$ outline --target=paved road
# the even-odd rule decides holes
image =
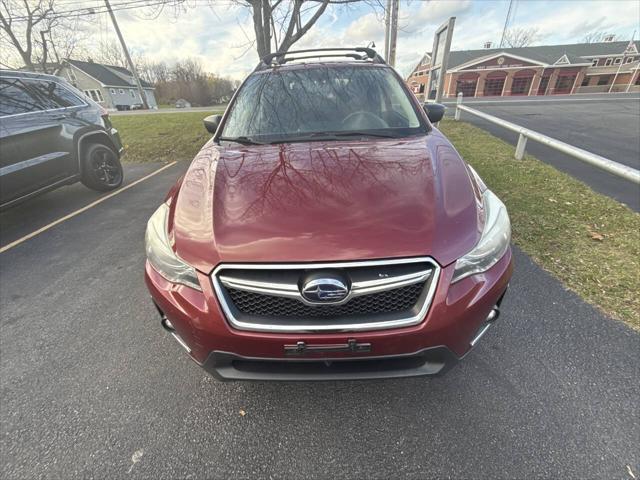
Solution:
[[[615,95],[611,98],[598,95],[571,97],[543,97],[515,99],[511,97],[504,99],[465,101],[471,107],[536,131],[640,170],[640,96],[634,95]],[[640,186],[605,172],[543,145],[529,140],[527,152],[588,184],[595,190],[623,202],[636,211],[640,211]],[[517,141],[518,134],[465,113],[462,118],[515,145]],[[453,114],[454,106],[450,105],[449,114]]]
[[[640,477],[640,336],[624,325],[607,318],[569,292],[516,249],[516,272],[499,321],[461,365],[442,378],[313,384],[217,383],[188,359],[178,345],[160,327],[143,283],[143,235],[146,221],[185,166],[183,162],[0,255],[0,307],[2,328],[0,338],[0,478],[219,478],[242,477],[305,478],[589,478],[630,479],[629,470]],[[0,215],[3,244],[24,234],[26,222],[41,226],[49,222],[52,209],[61,214],[91,201],[83,187],[75,184]],[[127,169],[129,178],[141,177],[155,165]]]

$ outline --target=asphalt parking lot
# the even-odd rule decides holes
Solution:
[[[217,383],[187,358],[178,344],[161,329],[143,282],[145,222],[187,164],[178,163],[0,254],[0,313],[1,451],[0,477],[4,479],[47,478],[199,478],[259,477],[282,478],[603,478],[632,479],[640,476],[640,335],[586,304],[515,249],[516,271],[499,320],[468,357],[444,377],[370,382],[292,383]],[[4,246],[100,197],[78,184],[42,196],[0,215],[0,242]],[[127,165],[128,184],[153,172],[159,165]]]
[[[468,99],[463,102],[470,107],[525,127],[640,170],[640,94],[614,94],[610,97],[593,95],[583,96],[536,97],[479,99]],[[584,182],[597,191],[624,203],[636,211],[640,211],[640,187],[548,147],[529,140],[527,146],[527,152]],[[461,118],[514,145],[518,142],[518,134],[464,112]],[[448,103],[448,115],[453,115],[455,103]]]

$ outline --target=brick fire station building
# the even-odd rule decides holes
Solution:
[[[443,80],[444,97],[454,97],[461,91],[465,97],[500,96],[513,96],[640,91],[640,42],[607,42],[525,47],[519,48],[487,48],[478,50],[456,51],[450,52],[448,68]],[[420,98],[425,99],[431,57],[426,53],[406,81],[409,86]]]

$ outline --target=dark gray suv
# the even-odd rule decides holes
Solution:
[[[105,191],[119,187],[124,179],[120,159],[123,149],[118,132],[111,124],[106,110],[61,78],[50,75],[0,70],[0,208],[5,208],[28,198],[61,186],[79,181],[91,189]]]

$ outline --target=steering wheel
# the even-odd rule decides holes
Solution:
[[[367,129],[388,128],[388,124],[381,118],[371,112],[363,111],[359,111],[351,113],[344,118],[342,122],[342,126],[348,126],[354,129]]]

